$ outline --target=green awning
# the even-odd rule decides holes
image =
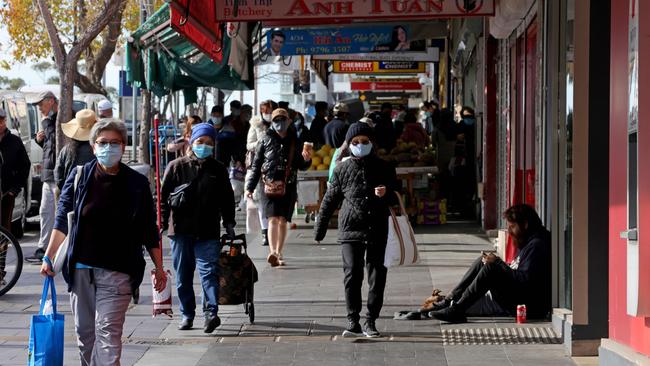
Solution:
[[[197,87],[212,87],[228,90],[248,90],[252,88],[252,83],[242,81],[236,74],[232,72],[227,64],[230,52],[231,41],[229,37],[225,37],[222,47],[223,61],[220,65],[208,57],[171,27],[171,10],[168,4],[165,4],[132,34],[127,45],[126,59],[127,81],[131,84],[143,89],[148,89],[158,96],[162,96],[180,90],[184,91],[186,104],[196,101]]]

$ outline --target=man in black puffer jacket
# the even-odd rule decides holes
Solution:
[[[341,163],[335,168],[332,181],[323,200],[315,230],[315,239],[319,241],[323,240],[332,214],[340,205],[339,218],[339,241],[342,245],[342,252],[344,267],[344,283],[349,326],[343,333],[343,337],[352,337],[364,334],[368,337],[379,337],[374,321],[378,318],[383,304],[383,297],[387,271],[383,264],[388,232],[389,206],[397,202],[395,193],[399,188],[395,170],[392,166],[375,155],[371,139],[373,135],[372,129],[366,123],[354,123],[348,131],[345,139],[350,147],[351,158]],[[366,321],[362,330],[359,321],[362,305],[361,290],[364,274],[364,255],[365,253],[369,287]]]

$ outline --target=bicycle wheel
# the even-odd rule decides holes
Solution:
[[[18,242],[8,231],[1,227],[0,228],[0,296],[4,295],[7,292],[15,285],[21,273],[23,264],[23,256],[21,248]]]

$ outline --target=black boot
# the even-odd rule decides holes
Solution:
[[[268,229],[262,229],[263,242],[262,245],[265,246],[269,246],[268,235]]]
[[[465,313],[465,309],[457,305],[452,305],[441,310],[434,311],[430,313],[433,318],[443,321],[451,323],[466,323],[467,319]]]

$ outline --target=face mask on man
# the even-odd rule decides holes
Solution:
[[[241,113],[242,112],[238,109],[232,109],[231,111],[232,115],[236,117],[240,115]]]
[[[121,145],[113,144],[105,144],[105,146],[101,146],[97,143],[95,146],[95,155],[99,163],[103,166],[107,168],[111,168],[118,164],[122,157],[122,149]]]
[[[464,117],[463,120],[465,124],[469,126],[473,126],[476,122],[476,118],[474,117]]]
[[[286,132],[288,125],[288,123],[286,119],[277,119],[273,121],[272,120],[271,126],[274,130],[280,133]]]
[[[220,126],[222,123],[222,117],[211,117],[209,121],[213,126]]]
[[[350,146],[350,150],[352,154],[356,157],[362,158],[370,154],[371,151],[373,146],[371,142],[366,143],[368,144],[362,144],[360,143],[356,145],[352,144]]]
[[[214,147],[210,145],[202,144],[193,144],[192,146],[192,150],[196,156],[200,159],[204,159],[209,157],[213,155]]]

